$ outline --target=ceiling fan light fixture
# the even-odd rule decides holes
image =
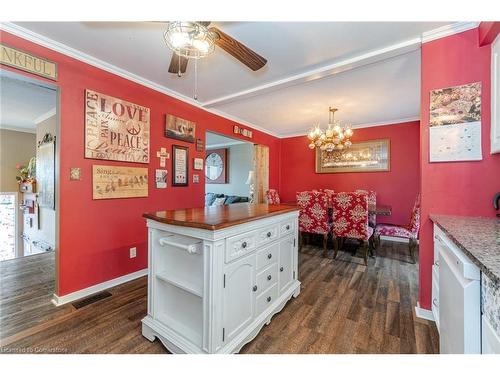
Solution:
[[[215,45],[215,35],[202,24],[195,22],[178,22],[170,22],[167,29],[164,34],[164,38],[167,45],[173,52],[180,56],[190,59],[197,59],[205,57],[214,51]]]

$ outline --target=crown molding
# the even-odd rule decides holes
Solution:
[[[46,120],[51,117],[56,115],[56,109],[55,107],[38,117],[34,120],[34,123],[38,125],[40,123]]]
[[[359,129],[372,127],[387,126],[397,124],[401,124],[409,122],[420,121],[420,117],[416,116],[415,117],[401,118],[388,121],[379,122],[371,123],[367,123],[352,125],[352,129]],[[300,131],[298,132],[290,133],[281,135],[280,139],[281,138],[288,138],[300,136],[306,136],[308,133],[308,131]]]
[[[472,29],[477,28],[481,22],[456,22],[451,24],[447,25],[422,33],[422,43],[426,43],[434,40],[442,38],[459,33]]]
[[[0,125],[0,130],[6,130],[20,132],[34,134],[36,134],[36,129],[32,129],[16,127],[3,125]]]
[[[205,111],[216,115],[248,126],[254,129],[275,137],[278,135],[259,126],[227,114],[222,111],[205,108],[203,104],[193,99],[152,81],[111,64],[76,49],[15,24],[11,22],[0,22],[0,30],[10,33],[16,36],[80,61],[116,75],[169,96]]]

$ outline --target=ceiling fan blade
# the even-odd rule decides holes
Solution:
[[[169,70],[168,68],[169,73],[173,73],[178,74],[179,70],[181,74],[185,73],[187,67],[188,59],[182,56],[180,56],[173,52],[172,57],[170,63]],[[180,61],[180,68],[179,65],[179,59]]]
[[[211,21],[197,21],[197,23],[201,24],[203,26],[208,27],[211,23]]]
[[[215,27],[211,27],[209,30],[216,34],[215,44],[223,49],[244,64],[254,71],[261,69],[267,62],[267,60],[241,43],[236,40]]]

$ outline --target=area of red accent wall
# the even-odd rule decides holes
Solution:
[[[164,138],[164,115],[168,113],[197,122],[196,136],[205,140],[205,131],[209,130],[232,136],[233,122],[161,93],[5,32],[1,32],[1,42],[56,62],[58,66],[58,77],[56,84],[60,90],[60,234],[58,269],[59,283],[57,294],[61,296],[147,267],[147,234],[145,221],[141,215],[147,211],[204,206],[204,172],[199,170],[200,183],[192,184],[193,157],[204,157],[204,153],[195,151],[196,145]],[[84,89],[90,89],[148,107],[151,111],[151,152],[149,165],[84,159]],[[149,168],[149,198],[92,200],[92,177],[91,172],[93,164],[123,165]],[[154,184],[154,170],[160,167],[156,152],[161,147],[166,147],[170,153],[172,144],[181,144],[189,147],[189,187],[171,187],[171,158],[166,162],[169,175],[167,189],[155,189]],[[254,129],[252,142],[270,147],[270,187],[279,189],[279,165],[280,139]],[[82,177],[80,181],[69,181],[70,167],[81,167]],[[129,249],[132,245],[137,247],[137,257],[129,260]],[[7,69],[36,78],[40,77],[2,66]],[[165,59],[165,70],[169,63]]]
[[[496,21],[498,22],[481,22],[479,26],[479,45],[482,46],[492,43],[500,32],[500,22]]]
[[[421,307],[429,309],[431,305],[431,270],[433,255],[433,235],[432,224],[429,218],[429,213],[468,216],[494,216],[495,212],[492,205],[493,194],[500,191],[500,155],[490,155],[490,138],[491,86],[490,66],[491,52],[490,45],[479,47],[478,28],[423,44],[421,58],[421,177],[422,209],[420,241],[419,300]],[[482,82],[482,161],[442,163],[429,163],[429,90],[465,84],[473,82]]]
[[[419,189],[419,121],[356,129],[354,134],[353,141],[371,140],[389,138],[391,145],[391,170],[387,172],[353,173],[319,174],[315,173],[315,152],[308,149],[308,139],[303,136],[282,139],[281,150],[283,157],[281,163],[281,187],[280,192],[282,201],[295,200],[295,192],[317,188],[329,188],[339,191],[350,191],[361,188],[377,191],[377,199],[379,203],[391,205],[393,210],[392,215],[378,218],[379,222],[402,223],[408,223],[411,209]]]

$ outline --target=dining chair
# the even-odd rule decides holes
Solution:
[[[409,223],[405,225],[389,224],[380,223],[375,227],[374,241],[376,246],[380,245],[380,235],[391,237],[405,238],[409,240],[409,251],[411,259],[415,264],[415,257],[414,253],[418,243],[419,230],[420,226],[420,196],[418,195],[413,207]]]
[[[323,236],[323,256],[327,256],[327,247],[328,235],[331,231],[331,223],[328,216],[328,197],[326,193],[319,191],[303,191],[296,194],[297,205],[300,209],[299,214],[299,248],[302,248],[303,238],[303,233],[319,234]]]
[[[354,191],[358,193],[363,193],[367,195],[368,199],[368,204],[376,207],[376,199],[377,193],[374,191],[365,190],[361,189]],[[369,213],[368,219],[369,223],[369,227],[375,228],[376,224],[376,214],[374,213]]]
[[[333,236],[336,238],[349,238],[359,240],[363,242],[363,254],[365,266],[367,265],[369,252],[372,250],[372,242],[373,228],[368,225],[368,204],[367,195],[354,192],[341,192],[333,194]],[[339,246],[337,241],[334,241],[334,259],[336,258]]]
[[[277,190],[273,189],[269,189],[266,193],[267,201],[268,204],[280,204],[280,198],[278,193]]]

